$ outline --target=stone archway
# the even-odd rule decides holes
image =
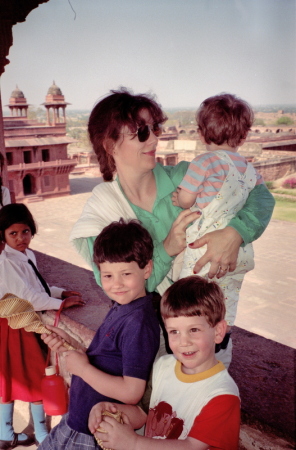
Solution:
[[[25,196],[30,195],[32,195],[36,194],[36,184],[35,179],[31,174],[27,174],[23,179],[23,191]]]

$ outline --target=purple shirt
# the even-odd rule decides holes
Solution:
[[[159,348],[160,328],[158,320],[152,304],[152,295],[150,294],[125,305],[114,303],[102,324],[97,331],[86,353],[91,364],[106,373],[116,376],[126,376],[148,380],[154,359]],[[121,403],[117,400],[103,395],[84,382],[80,377],[73,375],[71,384],[69,414],[67,424],[73,429],[84,434],[91,434],[88,428],[88,419],[91,408],[98,402],[107,401]]]

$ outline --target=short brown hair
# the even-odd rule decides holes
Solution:
[[[162,124],[167,119],[160,106],[150,94],[144,94],[134,95],[123,87],[118,90],[112,90],[110,94],[96,104],[91,113],[88,124],[88,129],[89,137],[98,160],[104,181],[111,181],[116,170],[115,162],[110,150],[119,139],[123,127],[127,126],[132,132],[136,131],[138,126],[144,121],[140,119],[140,114],[143,109],[147,110],[155,123]]]
[[[176,317],[183,316],[187,317],[196,316],[205,316],[208,323],[213,327],[219,322],[224,319],[225,313],[225,305],[223,292],[216,282],[207,280],[198,276],[190,276],[185,278],[180,279],[167,289],[162,298],[160,308],[162,317],[164,320],[171,317]]]
[[[208,145],[212,143],[219,145],[226,143],[231,147],[237,147],[243,139],[245,139],[253,123],[254,115],[252,108],[248,103],[232,94],[222,94],[210,97],[203,101],[197,112],[196,117],[198,129]]]
[[[153,241],[148,231],[136,220],[132,220],[125,222],[122,218],[117,222],[113,222],[106,226],[97,237],[94,243],[94,261],[98,268],[100,264],[107,261],[112,263],[117,262],[130,262],[135,261],[142,270],[152,258],[153,254]]]

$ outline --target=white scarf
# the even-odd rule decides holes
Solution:
[[[72,229],[70,236],[70,240],[73,244],[78,252],[87,262],[91,267],[92,263],[92,256],[89,251],[87,240],[86,238],[99,235],[104,228],[112,222],[117,221],[121,218],[125,220],[138,219],[122,192],[116,180],[115,181],[102,183],[98,185],[93,189],[92,194],[85,206],[80,217]],[[164,279],[157,287],[158,292],[162,295],[171,284],[169,280],[166,276]]]

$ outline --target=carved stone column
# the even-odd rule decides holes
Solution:
[[[28,14],[40,4],[45,3],[50,0],[0,0],[0,76],[4,71],[6,65],[10,62],[7,57],[10,49],[13,43],[12,27],[19,22],[24,22]],[[1,96],[0,92],[0,152],[5,155],[4,135]],[[7,170],[5,165],[2,176],[4,185],[7,185]]]

